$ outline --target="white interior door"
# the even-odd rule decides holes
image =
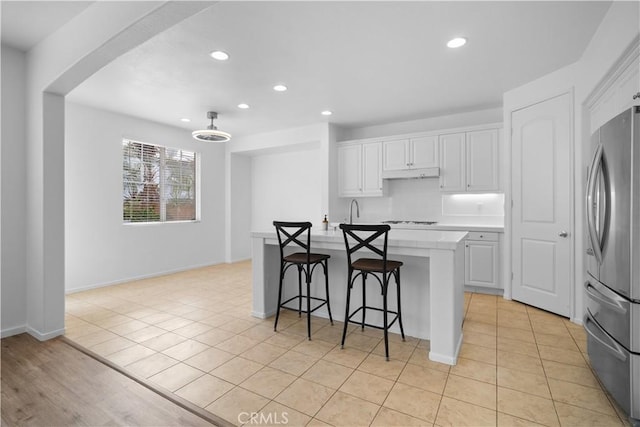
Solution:
[[[572,191],[571,186],[572,167],[571,152],[571,125],[572,107],[570,94],[565,94],[512,112],[512,224],[512,295],[513,299],[568,317],[570,313],[573,263],[572,255],[573,235],[571,216]]]

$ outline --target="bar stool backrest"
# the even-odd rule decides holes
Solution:
[[[365,225],[339,224],[343,232],[348,261],[348,265],[352,266],[352,254],[362,249],[366,249],[378,255],[382,260],[386,271],[388,233],[390,226],[386,224],[376,225]],[[373,245],[373,242],[381,236],[384,236],[383,243],[383,249]]]
[[[306,252],[307,256],[307,263],[310,263],[310,230],[312,226],[312,222],[293,222],[273,221],[273,225],[275,226],[278,237],[281,261],[284,257],[284,249],[289,245],[298,246]],[[306,230],[306,243],[302,240],[298,239],[300,235],[304,240],[303,232],[304,234]]]

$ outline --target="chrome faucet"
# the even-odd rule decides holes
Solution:
[[[353,205],[355,202],[356,210],[356,215],[358,219],[359,217],[359,207],[358,203],[356,199],[352,199],[351,202],[349,210],[349,224],[352,224],[352,217],[353,209]]]

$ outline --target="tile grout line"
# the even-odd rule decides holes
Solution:
[[[532,328],[532,331],[537,352],[538,352],[538,357],[542,366],[542,369],[544,374],[547,387],[554,409],[558,425],[562,425],[560,417],[558,413],[556,402],[552,393],[547,374],[540,351],[537,336],[536,336],[531,317],[528,311],[527,312],[528,317]]]
[[[161,293],[155,292],[154,295],[154,305],[145,306],[145,305],[138,302],[141,298],[136,298],[135,302],[128,301],[129,302],[132,304],[136,304],[141,306],[140,310],[131,309],[131,306],[129,306],[125,309],[120,309],[119,311],[115,311],[108,308],[86,302],[88,299],[79,300],[78,309],[74,311],[77,313],[82,313],[79,317],[69,312],[68,315],[73,316],[84,324],[96,326],[101,330],[106,332],[113,333],[117,337],[119,337],[134,343],[134,345],[139,345],[143,347],[148,348],[145,344],[130,339],[120,333],[116,333],[108,329],[99,326],[99,319],[103,316],[99,316],[89,321],[82,317],[87,315],[86,311],[81,308],[85,304],[93,305],[100,310],[109,311],[113,313],[113,316],[105,316],[108,317],[123,316],[134,321],[139,321],[145,323],[150,326],[154,324],[150,324],[141,319],[147,316],[139,317],[134,317],[130,316],[130,314],[146,309],[157,311],[162,313],[166,313],[174,317],[178,317],[184,319],[189,320],[191,324],[197,323],[201,323],[200,321],[186,318],[184,318],[180,315],[173,314],[169,311],[165,311],[167,310],[166,304],[162,302],[160,297],[156,297]],[[240,313],[239,308],[241,304],[235,305],[227,310],[223,312],[213,314],[209,317],[219,316],[230,317],[237,319],[241,319],[243,317],[232,314]],[[542,361],[542,358],[540,354],[539,343],[536,337],[535,332],[533,328],[534,313],[527,311],[527,317],[532,333],[534,337],[534,342],[536,346],[536,350],[538,351],[538,360]],[[372,349],[367,351],[367,354],[363,360],[355,367],[351,373],[341,384],[335,391],[339,391],[339,388],[347,381],[351,378],[353,374],[362,364],[367,357],[372,354],[376,347]],[[496,376],[497,378],[498,362],[497,364],[498,341],[498,335],[497,330],[499,325],[498,326],[497,318],[494,326],[493,324],[496,338],[495,344],[496,360]],[[392,388],[399,383],[399,379],[402,374],[408,366],[409,361],[408,360],[403,362],[404,366],[396,378],[393,382]],[[188,304],[180,303],[183,305],[193,307],[197,307],[192,311],[190,313],[196,310],[206,310],[206,304],[207,303],[203,302],[198,305],[191,305],[191,300]],[[471,311],[471,301],[473,301],[473,293],[466,308],[464,317],[466,318]],[[572,341],[577,347],[577,337],[573,335],[566,324],[563,325],[565,326],[564,330],[568,332],[572,337]],[[211,329],[216,329],[225,324],[233,322],[235,320],[227,318],[226,321],[216,326],[211,326]],[[549,379],[546,370],[543,364],[543,371],[547,384],[547,388],[550,393],[549,383]],[[387,396],[378,409],[373,419],[374,420],[380,412],[389,395],[389,392]],[[193,290],[193,292],[190,291],[190,294],[201,288],[206,288],[205,284],[191,287]],[[441,408],[442,399],[444,395],[444,388],[441,396],[440,403],[437,410],[436,415],[436,420],[438,415]],[[414,347],[413,345],[413,350],[409,358],[410,359],[415,352],[418,351],[418,347],[419,341]],[[240,333],[232,332],[235,336],[241,336],[243,332],[250,329],[255,326],[251,326]],[[445,382],[445,388],[451,374],[451,370],[447,370],[447,376]],[[258,338],[258,344],[265,342],[269,338]],[[186,340],[194,340],[195,337],[187,337],[179,335]],[[311,367],[310,367],[301,374],[296,378],[301,378]],[[167,330],[162,334],[169,333],[175,333],[174,330]],[[583,359],[586,357],[584,353],[582,353],[581,348],[578,346],[580,352]],[[293,349],[290,348],[285,348],[285,354]],[[83,336],[90,335],[92,333],[90,332],[78,336],[78,337]],[[554,403],[554,408],[556,408],[555,401],[552,395],[551,399]],[[109,307],[116,307],[110,301],[109,303]],[[497,389],[498,385],[496,380],[496,401],[497,399]],[[204,343],[211,348],[217,348],[217,347]],[[145,292],[137,292],[138,295],[143,295]],[[237,357],[243,357],[240,355],[234,354],[234,358]],[[149,284],[146,288],[150,288],[154,285]],[[497,304],[495,309],[500,309],[499,304]],[[615,411],[619,419],[620,417],[618,411]],[[334,392],[329,399],[330,400],[336,393]],[[256,326],[260,324],[259,322],[254,323]],[[559,417],[558,415],[557,408],[556,411],[556,416]],[[184,363],[184,361],[178,361],[178,363]],[[496,405],[496,413],[499,412]],[[128,300],[123,299],[119,299],[122,301],[126,301]],[[161,353],[161,352],[153,350],[156,353]],[[242,386],[238,385],[236,387],[242,388]],[[162,306],[161,309],[158,309],[159,306]],[[496,315],[498,314],[498,310],[496,310]],[[107,339],[105,342],[109,341],[111,339]],[[239,297],[241,293],[237,293]],[[361,398],[359,395],[355,397]],[[606,397],[611,401],[610,400],[609,396]],[[130,333],[136,333],[134,331]],[[93,345],[99,345],[98,343]],[[592,372],[592,369],[589,370]],[[255,338],[249,337],[253,339]],[[316,361],[314,364],[318,362]],[[320,408],[324,407],[324,405]],[[317,415],[317,413],[313,416]],[[163,286],[164,289],[164,283]]]

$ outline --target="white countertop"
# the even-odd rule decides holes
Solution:
[[[390,226],[394,229],[426,230],[456,231],[468,231],[491,232],[504,233],[504,225],[479,224],[475,223],[454,223],[440,222],[433,225],[409,224],[393,224]]]
[[[388,247],[395,247],[431,249],[444,249],[455,250],[459,242],[465,239],[467,231],[451,231],[432,229],[396,229],[390,230],[388,237]],[[344,245],[344,238],[341,229],[325,231],[311,229],[311,241],[318,242],[336,243]],[[255,238],[276,239],[276,234],[275,229],[270,231],[253,231],[250,236]]]

